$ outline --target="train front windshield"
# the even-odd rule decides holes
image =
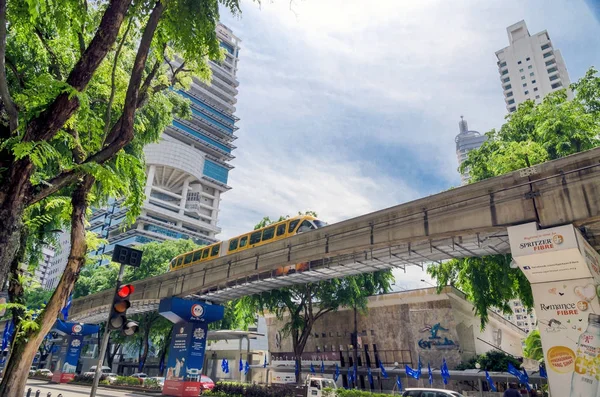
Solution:
[[[327,226],[327,223],[323,222],[324,221],[316,220],[317,219],[313,220],[313,222],[317,228],[321,228]]]

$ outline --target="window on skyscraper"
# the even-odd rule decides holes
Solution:
[[[530,65],[529,64],[528,69],[532,69],[532,65]]]
[[[528,57],[527,56],[526,61],[530,61],[530,57]]]
[[[541,46],[541,49],[542,51],[547,49],[550,48],[550,44],[545,44]]]
[[[530,76],[534,76],[534,72],[532,72],[531,71]]]
[[[529,91],[525,90],[527,91],[524,91],[524,94],[527,95],[529,94]]]

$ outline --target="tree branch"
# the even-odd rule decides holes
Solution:
[[[83,91],[115,41],[127,10],[132,0],[112,0],[105,12],[93,39],[67,78],[66,83],[79,92]],[[65,91],[57,96],[53,102],[40,114],[28,124],[23,141],[35,141],[51,139],[80,106],[77,96]]]
[[[85,33],[85,20],[85,16],[82,22],[82,26],[81,31],[77,33],[80,53],[82,56],[85,51],[86,46],[85,45],[85,41],[84,37]],[[87,0],[83,0],[84,14],[86,16],[88,15],[88,7]]]
[[[81,164],[85,159],[86,158],[86,154],[81,144],[79,135],[76,129],[70,127],[65,129],[67,133],[68,133],[73,137],[75,142],[75,146],[73,149],[73,157],[75,161],[77,164]]]
[[[56,54],[49,45],[46,40],[43,33],[38,26],[35,26],[34,29],[35,32],[45,50],[47,51],[50,56],[51,61],[50,62],[50,68],[55,78],[62,81],[63,77],[60,68],[60,64],[58,58]]]
[[[83,163],[89,163],[93,162],[101,164],[107,161],[130,142],[133,138],[133,118],[137,109],[147,97],[148,89],[160,66],[158,59],[151,71],[146,78],[142,87],[140,88],[143,70],[156,28],[164,10],[164,5],[158,1],[151,14],[143,34],[135,61],[126,96],[123,114],[113,126],[105,138],[105,143],[102,149],[86,159]],[[46,187],[31,196],[27,203],[29,205],[38,202],[78,179],[83,173],[78,170],[68,170],[56,176],[46,183]]]
[[[7,56],[6,57],[5,61],[7,66],[10,68],[18,82],[20,87],[23,88],[25,87],[25,83],[22,75],[19,73],[17,68],[13,61]]]
[[[126,40],[134,18],[130,18],[122,39],[119,44],[115,53],[112,72],[111,73],[111,90],[109,100],[107,106],[107,110],[105,119],[104,134],[106,136],[110,130],[110,124],[112,108],[116,91],[116,71],[121,50]]]
[[[0,95],[9,118],[9,130],[11,134],[18,129],[18,111],[16,106],[12,100],[9,89],[6,73],[5,63],[6,53],[6,47],[7,33],[6,22],[7,0],[0,0]]]
[[[113,128],[105,139],[105,149],[108,149],[108,157],[109,159],[133,139],[133,133],[134,117],[138,104],[138,99],[143,72],[153,37],[160,19],[165,9],[164,5],[161,1],[157,1],[154,8],[151,13],[143,33],[133,66],[129,83],[125,99],[124,107],[118,129]]]

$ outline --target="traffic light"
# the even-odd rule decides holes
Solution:
[[[123,285],[118,285],[111,309],[111,312],[109,322],[109,326],[110,330],[120,330],[124,335],[129,336],[134,334],[138,331],[139,327],[138,323],[127,319],[126,314],[127,309],[131,306],[129,299],[130,295],[134,292],[134,286],[130,284]]]

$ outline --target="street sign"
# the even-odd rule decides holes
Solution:
[[[121,264],[128,265],[134,267],[139,267],[140,265],[143,252],[132,248],[119,245],[115,245],[112,258],[112,261]]]

